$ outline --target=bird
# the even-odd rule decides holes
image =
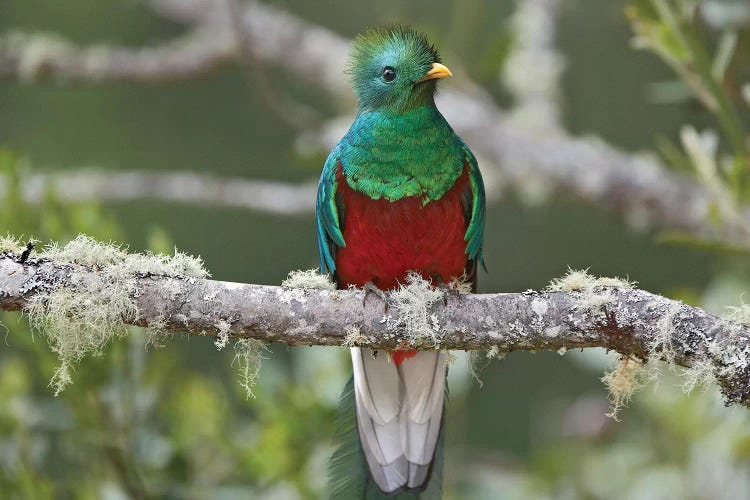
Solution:
[[[398,288],[414,272],[435,286],[445,287],[455,279],[464,279],[476,291],[478,266],[483,264],[482,256],[486,206],[483,181],[476,158],[438,110],[435,101],[438,80],[453,75],[425,34],[406,26],[396,25],[369,29],[356,36],[351,45],[348,71],[357,103],[357,115],[348,131],[329,154],[320,176],[316,204],[316,224],[321,273],[330,275],[339,289],[360,288],[378,293]],[[444,437],[447,364],[445,351],[407,349],[383,352],[363,347],[351,347],[353,375],[341,396],[334,439],[334,450],[328,465],[330,499],[382,498],[440,498],[442,494],[442,453]]]

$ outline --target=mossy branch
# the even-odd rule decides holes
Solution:
[[[0,254],[0,310],[21,310],[59,324],[38,323],[39,328],[88,328],[86,336],[114,331],[126,324],[189,334],[239,338],[296,345],[366,345],[373,348],[396,349],[412,343],[423,349],[487,350],[495,353],[522,350],[560,350],[601,346],[621,353],[628,358],[644,360],[659,358],[676,365],[699,368],[715,375],[728,402],[750,406],[750,329],[738,323],[709,314],[703,310],[631,287],[627,282],[593,278],[584,273],[574,273],[552,284],[548,290],[535,292],[448,296],[447,305],[419,280],[411,280],[408,301],[399,301],[399,294],[390,294],[391,307],[385,313],[383,303],[371,297],[363,307],[361,291],[335,291],[319,278],[310,286],[298,275],[286,287],[233,283],[200,278],[190,260],[178,255],[177,262],[158,260],[166,265],[163,270],[154,264],[153,255],[77,260],[68,252],[49,252],[22,260],[19,252],[9,251]],[[57,346],[62,358],[74,361],[95,341],[75,335],[76,345]],[[92,316],[99,324],[87,327],[88,312],[83,304],[100,309]],[[50,299],[60,295],[79,307],[60,306]],[[138,271],[138,262],[149,265]]]

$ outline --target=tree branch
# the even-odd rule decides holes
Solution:
[[[293,129],[300,131],[321,125],[320,115],[308,106],[292,100],[287,96],[278,92],[274,84],[268,77],[264,71],[251,48],[253,42],[246,30],[246,22],[242,19],[246,14],[241,7],[240,0],[224,0],[230,16],[232,29],[236,40],[238,58],[238,63],[249,86],[262,98],[261,103],[283,123]]]
[[[560,78],[564,67],[564,58],[556,49],[556,27],[561,4],[561,0],[521,0],[511,20],[516,40],[508,58],[503,65],[501,80],[505,87],[515,98],[511,119],[528,129],[543,133],[555,133],[561,129],[561,112],[559,104],[561,96]]]
[[[188,172],[165,172],[159,173],[132,171],[123,172],[88,169],[50,173],[36,173],[22,176],[19,189],[24,202],[38,204],[44,201],[46,193],[51,192],[57,200],[64,202],[84,202],[88,201],[115,202],[150,199],[195,205],[254,210],[259,212],[286,215],[311,213],[314,209],[317,180],[298,184],[238,178],[220,178],[210,175]],[[5,193],[7,180],[0,174],[0,198]]]
[[[0,81],[7,80],[29,83],[47,82],[58,83],[98,83],[124,81],[128,82],[149,83],[187,79],[212,72],[234,59],[235,47],[231,33],[226,30],[208,26],[198,28],[177,39],[155,47],[134,48],[103,46],[80,47],[58,36],[43,34],[9,33],[0,37]]]
[[[607,287],[607,281],[593,281],[581,284],[578,290],[468,295],[450,299],[447,306],[439,300],[405,303],[392,293],[390,311],[385,315],[382,303],[372,300],[363,308],[361,292],[292,288],[234,283],[176,276],[134,273],[134,287],[122,287],[134,302],[137,312],[121,319],[129,324],[192,334],[227,335],[295,345],[360,345],[391,350],[414,344],[424,349],[493,350],[497,351],[550,350],[602,347],[642,360],[661,358],[678,365],[712,370],[728,401],[750,405],[750,329],[697,308],[637,289]],[[106,286],[108,292],[123,279],[121,274],[108,273],[105,265],[86,266],[33,257],[22,263],[19,254],[7,252],[0,256],[0,310],[25,310],[38,295],[47,296],[61,289],[73,294]],[[429,330],[415,337],[414,330],[421,322]]]

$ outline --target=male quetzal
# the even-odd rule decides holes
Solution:
[[[318,191],[316,214],[321,273],[331,273],[341,290],[353,286],[390,290],[404,283],[408,272],[415,271],[436,285],[444,285],[459,277],[470,281],[475,290],[478,264],[481,260],[485,209],[484,187],[475,157],[440,114],[434,102],[437,79],[452,75],[424,35],[403,26],[372,29],[357,36],[352,45],[350,67],[352,85],[358,101],[358,113],[350,129],[331,152],[323,168]],[[432,498],[441,496],[443,415],[446,386],[446,355],[440,351],[401,350],[388,353],[355,347],[351,349],[354,376],[342,396],[336,449],[329,465],[331,497],[344,499],[373,498],[400,493]]]

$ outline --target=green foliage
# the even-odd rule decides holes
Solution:
[[[746,76],[750,63],[736,57],[738,34],[735,25],[719,27],[718,34],[700,23],[697,1],[669,0],[634,0],[629,3],[626,13],[634,33],[633,45],[637,48],[649,50],[668,65],[692,94],[715,118],[726,144],[726,150],[718,151],[711,132],[703,133],[703,141],[696,140],[694,131],[687,127],[683,132],[683,146],[700,179],[718,195],[735,204],[750,199],[750,175],[748,163],[747,120],[747,102],[743,101],[742,94],[735,86],[735,78]],[[669,148],[668,157],[675,159],[675,148]]]

